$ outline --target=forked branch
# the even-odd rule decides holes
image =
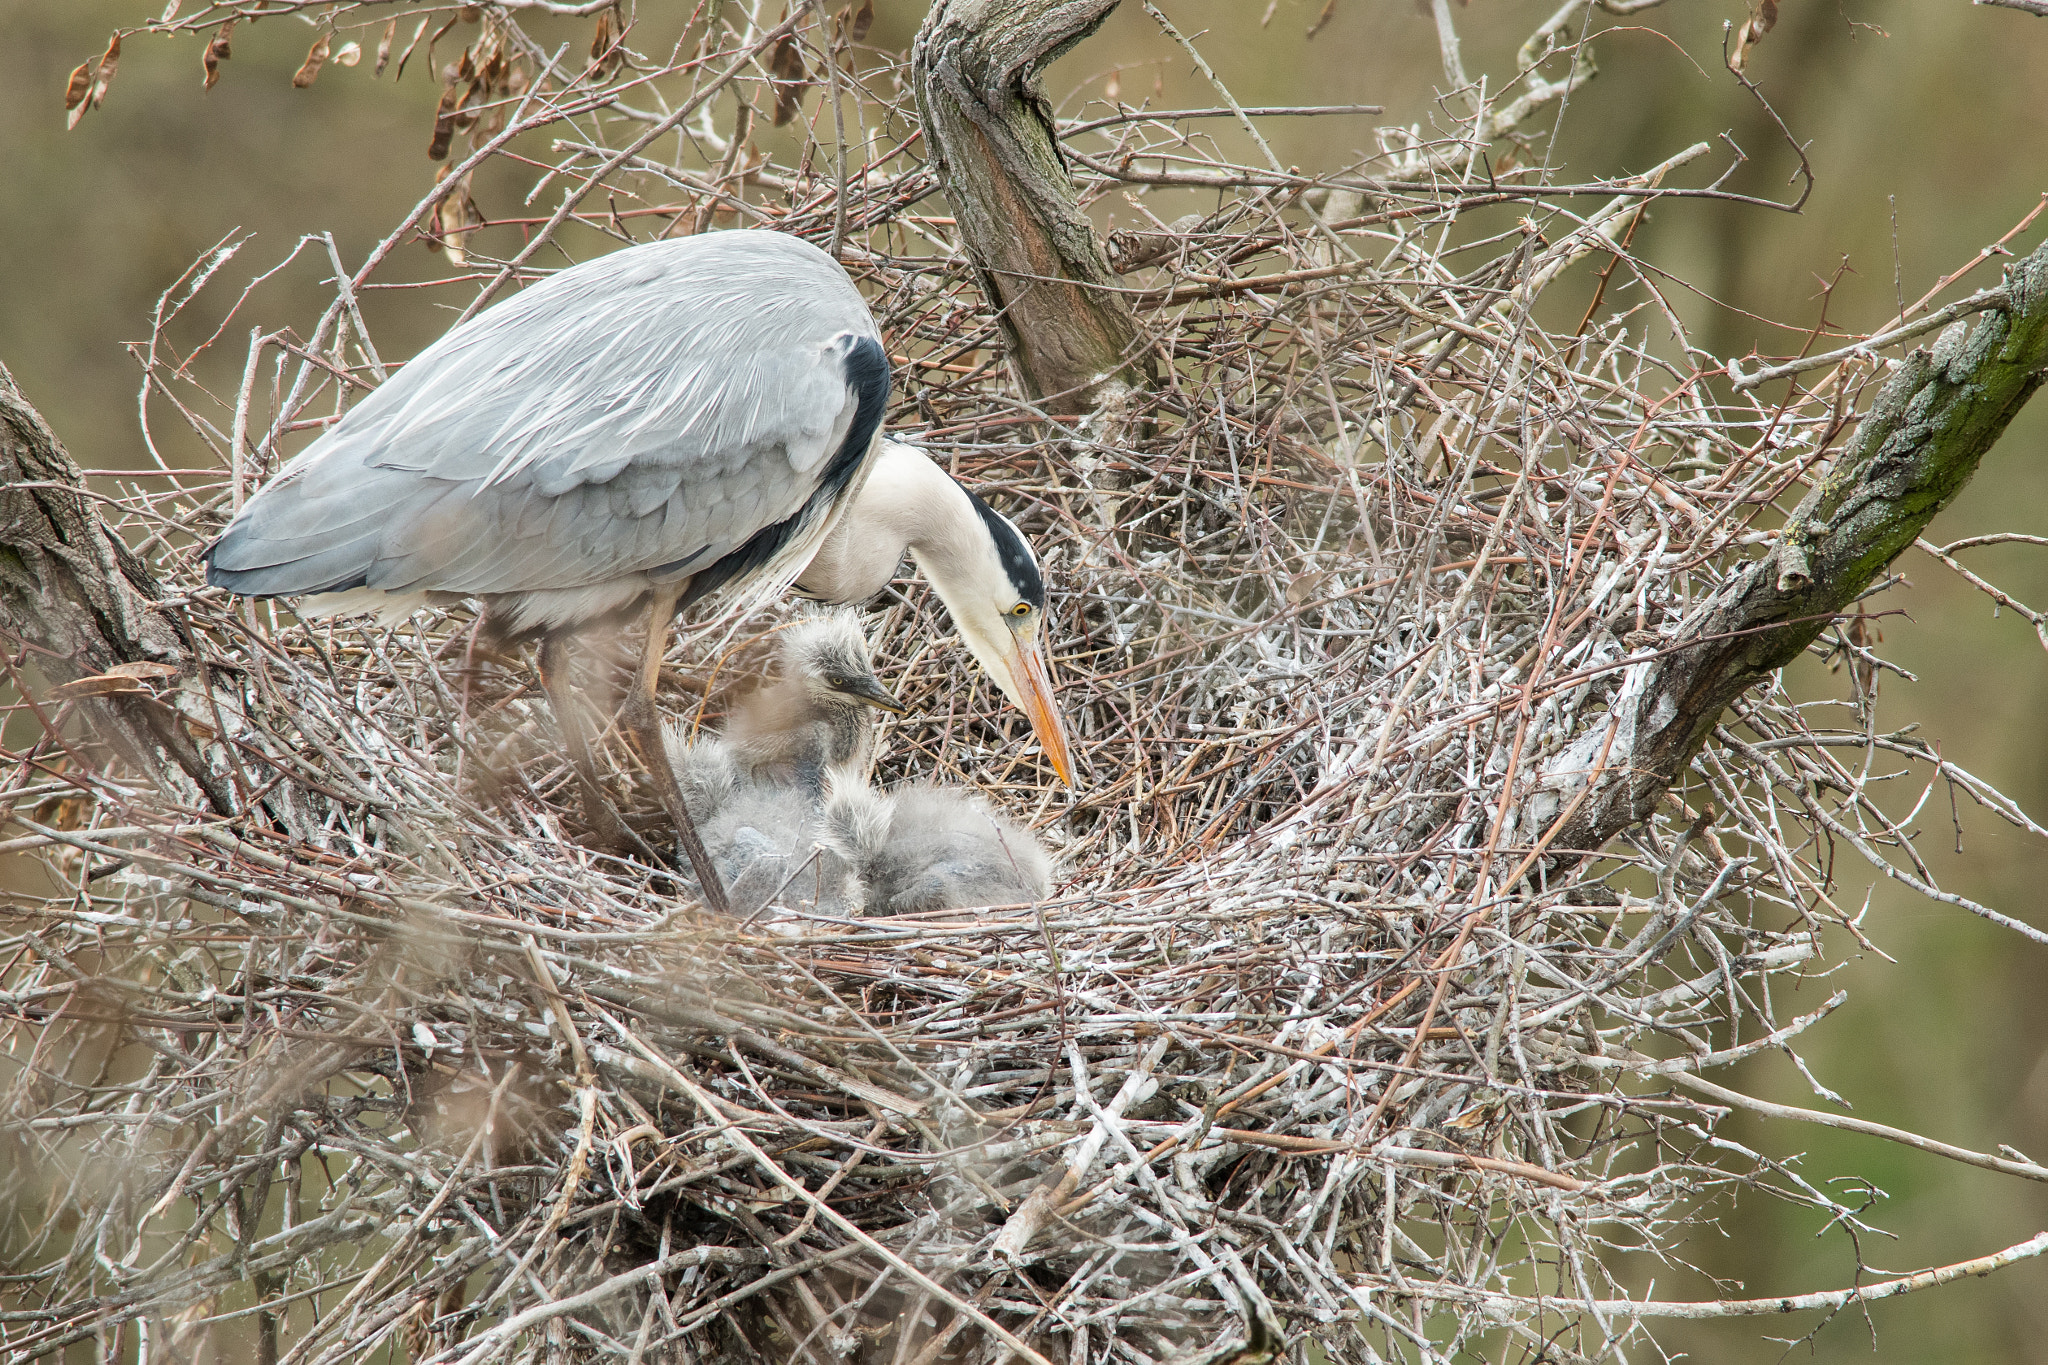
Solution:
[[[1051,117],[1037,86],[1043,67],[1095,31],[1114,8],[1117,0],[940,0],[930,11],[913,48],[912,67],[924,134],[1024,388],[1054,413],[1077,415],[1120,406],[1122,396],[1143,384],[1140,334],[1062,162]]]

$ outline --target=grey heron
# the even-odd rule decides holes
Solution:
[[[538,663],[594,829],[615,839],[625,832],[598,785],[564,670],[566,637],[598,623],[644,615],[648,642],[622,714],[710,900],[723,900],[662,752],[654,690],[671,620],[716,588],[792,583],[827,601],[858,601],[885,586],[908,550],[946,605],[967,648],[1029,719],[1061,780],[1072,772],[1040,640],[1046,600],[1036,560],[1017,529],[916,451],[879,437],[890,381],[886,352],[866,303],[837,262],[795,237],[742,230],[634,246],[560,271],[452,328],[298,454],[246,503],[206,553],[208,582],[249,597],[310,596],[301,614],[372,610],[396,619],[427,603],[480,602],[480,635],[500,648],[538,639]]]
[[[1027,903],[1044,899],[1051,891],[1053,863],[1032,832],[990,809],[981,799],[956,788],[919,784],[880,794],[864,784],[838,785],[823,814],[828,844],[850,868],[859,886],[864,914],[891,914]]]
[[[720,736],[692,740],[672,726],[665,731],[666,757],[677,776],[685,803],[737,914],[750,915],[767,905],[787,881],[799,898],[808,898],[821,909],[843,909],[852,899],[845,863],[822,845],[822,815],[829,789],[865,787],[875,744],[874,710],[900,711],[898,703],[874,676],[865,639],[851,612],[835,609],[784,628],[779,643],[781,678],[740,698]]]

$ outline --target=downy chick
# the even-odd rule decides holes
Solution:
[[[723,736],[692,741],[672,726],[666,733],[667,750],[686,805],[726,890],[735,915],[750,916],[772,903],[839,912],[853,902],[849,868],[822,840],[822,812],[828,778],[849,787],[864,782],[875,739],[871,708],[900,711],[899,705],[874,676],[866,644],[852,612],[829,612],[786,630],[780,646],[782,677],[738,702]]]
[[[962,789],[918,784],[884,795],[866,785],[836,786],[824,813],[827,840],[858,879],[863,913],[878,915],[1030,903],[1044,899],[1051,891],[1053,863],[1034,834]]]
[[[772,904],[827,909],[844,906],[853,893],[850,871],[842,859],[820,842],[824,829],[816,793],[799,785],[754,781],[733,744],[715,736],[688,743],[672,727],[667,733],[669,753],[684,800],[724,887],[733,913],[745,919]],[[696,890],[687,869],[678,869]]]
[[[827,776],[844,783],[865,782],[875,743],[874,708],[900,714],[902,707],[874,676],[867,643],[852,611],[832,611],[809,618],[783,632],[779,647],[781,678],[740,700],[724,732],[752,781],[807,787],[822,801]]]

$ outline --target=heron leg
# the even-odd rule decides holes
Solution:
[[[547,635],[539,646],[536,672],[555,713],[557,729],[565,745],[576,778],[585,819],[598,843],[609,849],[637,851],[651,859],[656,855],[623,821],[598,783],[579,702],[569,678],[565,638],[559,635]]]
[[[691,817],[668,755],[655,698],[661,660],[665,652],[671,622],[687,581],[655,587],[649,607],[646,641],[636,682],[625,703],[620,719],[636,744],[710,909],[721,914],[730,914],[729,898]]]

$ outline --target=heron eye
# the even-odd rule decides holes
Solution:
[[[1011,609],[1012,615],[1019,618],[1027,617],[1031,611],[1031,607],[1028,603],[1020,602]]]

